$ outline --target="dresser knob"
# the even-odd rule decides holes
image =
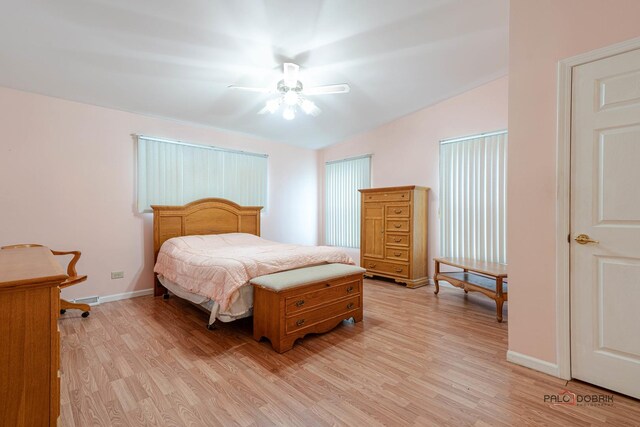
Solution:
[[[349,286],[346,290],[347,293],[349,293],[353,292],[354,289],[353,286]]]
[[[369,267],[370,268],[375,268],[377,264],[371,264],[370,262]]]
[[[401,252],[394,252],[394,256],[399,257],[401,256]]]
[[[350,303],[347,305],[347,309],[352,309],[354,307],[354,303]]]
[[[395,271],[399,273],[403,271],[403,269],[401,268],[396,268]]]
[[[296,301],[295,305],[296,307],[300,307],[304,305],[304,300],[299,300],[297,301]]]
[[[394,225],[395,228],[400,228],[401,226],[402,225],[397,223],[395,224]]]
[[[301,319],[296,322],[296,326],[302,326],[305,322],[305,320],[303,319]]]
[[[401,209],[397,209],[393,211],[397,214],[403,213],[402,212],[402,210]]]
[[[401,242],[401,238],[396,238],[395,237],[394,242],[397,242],[395,243]]]

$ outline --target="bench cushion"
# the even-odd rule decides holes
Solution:
[[[276,292],[294,287],[316,282],[365,272],[365,268],[345,264],[333,263],[301,268],[262,276],[255,278],[250,281],[251,284],[268,288]]]

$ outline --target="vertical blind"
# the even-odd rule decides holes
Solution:
[[[371,175],[370,171],[371,155],[348,159],[326,163],[325,174],[325,187],[326,191],[325,206],[325,244],[333,246],[356,248],[360,246],[360,194],[357,190],[369,188]]]
[[[150,205],[182,205],[202,198],[213,197],[224,198],[245,206],[266,206],[267,192],[267,155],[262,155],[221,149],[213,147],[194,145],[154,138],[138,136],[137,150],[138,170],[138,212],[150,211]]]
[[[453,140],[441,141],[440,153],[440,245],[442,256],[449,257],[462,257],[491,262],[506,263],[506,183],[507,161],[507,131],[503,131]]]

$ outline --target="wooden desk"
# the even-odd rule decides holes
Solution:
[[[60,291],[58,285],[69,277],[57,262],[49,249],[45,247],[35,247],[5,250],[0,250],[0,336],[2,340],[0,347],[0,426],[55,426],[59,415],[60,405],[60,385],[59,381],[60,347],[58,324]]]
[[[484,262],[462,258],[435,258],[435,274],[434,278],[435,286],[435,294],[437,295],[439,291],[439,280],[443,280],[457,287],[464,289],[465,293],[472,291],[479,292],[496,301],[497,321],[502,323],[503,317],[502,311],[504,302],[508,300],[508,292],[506,280],[507,276],[507,265],[505,264]],[[440,264],[444,264],[462,269],[462,272],[440,272]]]

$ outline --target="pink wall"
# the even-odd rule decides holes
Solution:
[[[64,291],[67,299],[95,295],[111,295],[152,287],[152,214],[138,215],[135,210],[134,141],[131,134],[137,133],[269,154],[269,183],[268,212],[262,216],[262,235],[268,239],[306,244],[317,244],[317,152],[208,128],[138,115],[8,89],[0,87],[0,128],[2,132],[0,148],[0,245],[29,242],[40,243],[62,250],[79,249],[83,254],[79,267],[79,272],[90,275],[87,282]],[[110,280],[110,271],[125,271],[125,279]]]
[[[562,59],[632,38],[640,36],[640,0],[512,0],[510,6],[509,133],[508,253],[510,282],[509,309],[509,344],[510,350],[556,364],[555,304],[556,274],[556,188],[557,62]]]
[[[431,188],[429,199],[429,257],[432,258],[438,254],[438,228],[439,140],[504,129],[507,127],[507,97],[508,77],[504,77],[429,107],[333,146],[323,149],[318,160],[320,173],[319,186],[324,182],[324,162],[361,154],[372,153],[372,186],[377,187],[408,185],[419,185]],[[359,250],[352,251],[354,259],[359,259]],[[324,228],[320,215],[321,235]],[[433,274],[433,264],[431,264],[429,274]],[[325,194],[321,188],[320,195]]]

